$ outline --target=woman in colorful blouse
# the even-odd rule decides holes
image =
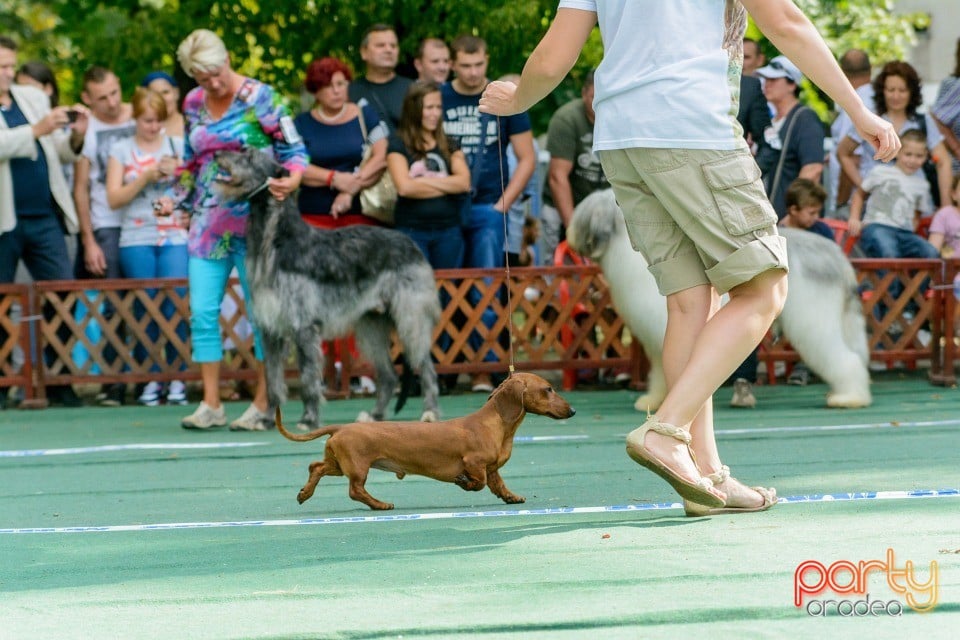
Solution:
[[[247,201],[220,201],[213,187],[219,170],[214,158],[215,151],[254,148],[270,150],[290,173],[288,177],[271,179],[268,190],[281,201],[296,191],[307,163],[306,150],[292,125],[290,112],[278,94],[268,85],[239,74],[231,68],[230,58],[222,40],[211,31],[200,29],[191,33],[177,48],[177,57],[182,67],[199,85],[186,96],[184,103],[185,132],[184,163],[173,191],[175,203],[164,202],[163,210],[173,205],[192,214],[188,241],[191,320],[193,359],[200,364],[203,386],[203,400],[196,411],[182,420],[183,428],[204,429],[226,425],[226,416],[219,397],[219,373],[222,356],[222,341],[219,325],[220,306],[231,269],[237,268],[248,308],[250,299],[244,262],[246,250],[245,233],[249,205]],[[235,430],[264,430],[267,404],[263,364],[258,367],[258,387],[251,406],[229,426]],[[259,332],[254,329],[255,353],[261,360],[262,348]]]

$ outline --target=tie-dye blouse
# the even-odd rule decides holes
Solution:
[[[242,150],[248,148],[271,149],[277,160],[290,172],[303,172],[308,162],[306,149],[292,125],[291,114],[279,95],[269,86],[253,79],[246,78],[224,115],[215,121],[205,106],[205,91],[200,87],[193,89],[186,97],[183,105],[185,122],[184,162],[172,195],[178,208],[192,213],[188,243],[189,255],[200,258],[219,259],[233,251],[245,249],[245,229],[249,206],[247,201],[221,201],[213,187],[219,170],[214,159],[214,153],[221,150]]]

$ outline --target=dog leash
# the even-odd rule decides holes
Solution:
[[[261,185],[252,191],[243,198],[246,200],[248,200],[259,193],[268,188],[269,184],[269,178]]]
[[[506,280],[508,326],[508,336],[509,340],[508,351],[508,376],[512,376],[515,371],[514,346],[514,332],[513,309],[511,289],[511,276],[507,236],[508,232],[509,208],[503,214],[503,222],[505,242],[503,248]],[[504,156],[503,143],[501,132],[501,118],[497,115],[497,136],[501,193],[502,200],[505,192]]]

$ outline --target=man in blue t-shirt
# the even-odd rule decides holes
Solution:
[[[473,35],[461,35],[451,43],[452,63],[455,79],[441,86],[444,115],[444,130],[447,136],[456,141],[464,153],[471,171],[472,203],[469,220],[464,220],[465,254],[464,266],[468,268],[503,267],[505,238],[503,215],[521,195],[535,169],[536,159],[529,116],[525,113],[499,118],[479,114],[479,99],[488,82],[487,69],[489,58],[485,41]],[[472,387],[475,391],[493,391],[489,376],[474,376]],[[512,176],[509,172],[506,151],[507,145],[512,145],[517,158],[517,165]],[[494,312],[488,308],[483,314],[484,325],[492,327],[496,319]],[[496,356],[488,351],[484,361],[496,361]],[[471,345],[479,341],[479,336],[472,336]]]

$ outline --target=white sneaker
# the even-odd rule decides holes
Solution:
[[[269,420],[270,416],[260,411],[255,405],[251,403],[241,416],[230,423],[230,430],[235,431],[265,431],[269,428],[264,421]]]
[[[167,403],[173,405],[187,405],[187,392],[185,383],[179,380],[175,380],[170,383],[166,398]]]
[[[138,403],[145,406],[159,406],[162,388],[160,382],[152,381],[147,383],[138,399]]]
[[[376,384],[369,376],[360,376],[356,384],[351,384],[351,392],[355,394],[366,395],[371,395],[376,393]]]
[[[186,429],[207,429],[225,426],[227,423],[225,412],[222,405],[215,410],[202,401],[194,413],[182,419],[181,426]]]

